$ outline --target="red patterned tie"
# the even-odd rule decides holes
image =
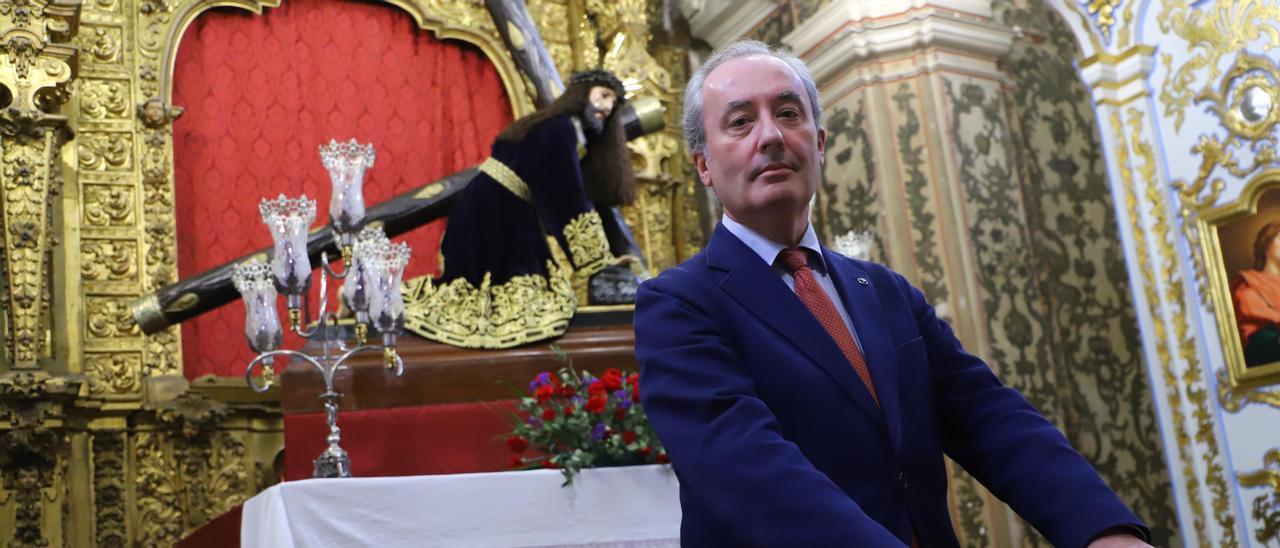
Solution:
[[[794,292],[819,321],[837,344],[878,405],[878,397],[869,370],[862,353],[854,341],[850,332],[830,298],[819,284],[813,272],[808,265],[808,253],[802,248],[788,248],[781,251],[779,256],[783,264],[792,274],[794,281]]]

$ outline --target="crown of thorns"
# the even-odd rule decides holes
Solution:
[[[625,101],[626,97],[626,91],[622,83],[612,72],[601,69],[595,69],[591,70],[583,71],[573,73],[570,79],[570,85],[587,84],[604,86],[612,89],[618,97],[619,102]]]

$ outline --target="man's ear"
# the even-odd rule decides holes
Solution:
[[[825,149],[826,133],[825,128],[819,127],[817,133],[817,147],[819,154],[819,162],[820,166],[825,165]]]
[[[698,152],[694,152],[692,158],[700,180],[705,187],[711,187],[713,183],[707,165],[707,158],[705,153]]]

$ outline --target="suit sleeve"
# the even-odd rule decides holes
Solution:
[[[1002,384],[982,360],[964,351],[947,323],[939,319],[920,291],[899,277],[899,283],[906,292],[926,346],[933,375],[933,387],[945,452],[1046,537],[1055,546],[1082,547],[1109,527],[1130,526],[1149,538],[1149,531],[1098,475],[1091,465],[1069,445],[1063,434],[1026,401],[1020,393]]]
[[[635,328],[637,356],[641,366],[641,398],[650,421],[669,454],[681,480],[683,505],[695,504],[712,515],[724,530],[735,536],[732,545],[789,546],[902,546],[902,542],[867,516],[857,504],[809,462],[796,445],[783,437],[776,418],[758,397],[754,386],[740,364],[741,360],[712,316],[676,292],[669,276],[643,283],[637,295]]]

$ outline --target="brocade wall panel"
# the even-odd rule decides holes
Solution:
[[[1099,134],[1089,97],[1073,68],[1078,49],[1064,23],[1046,8],[1038,5],[1020,12],[1006,12],[1010,22],[1032,30],[1044,40],[1025,39],[1016,44],[1006,61],[1015,84],[1011,97],[1019,133],[1015,138],[1026,174],[1021,178],[1031,247],[1036,263],[1034,274],[1044,296],[1050,348],[1057,366],[1051,378],[1056,396],[1057,417],[1072,445],[1094,464],[1109,484],[1152,528],[1155,546],[1179,545],[1171,485],[1142,356],[1139,333]]]

